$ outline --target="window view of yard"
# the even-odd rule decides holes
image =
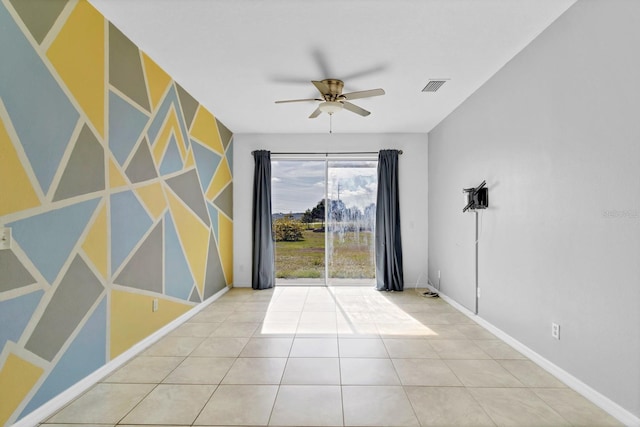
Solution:
[[[375,276],[374,247],[376,172],[377,162],[363,161],[273,161],[272,165],[273,217],[273,230],[275,242],[277,283],[311,283],[326,284],[338,283],[373,283]],[[325,213],[325,200],[329,209]]]
[[[276,238],[276,277],[285,279],[308,278],[323,279],[325,272],[325,234],[321,223],[304,224],[298,221],[286,217],[274,221],[274,230],[285,227],[290,228],[283,223],[298,222],[301,230],[297,240],[284,240]],[[331,278],[375,279],[375,265],[373,261],[372,247],[374,235],[372,230],[360,230],[342,231],[330,231],[329,239],[333,246],[333,253],[330,261],[332,265]]]

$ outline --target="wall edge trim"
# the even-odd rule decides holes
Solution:
[[[228,292],[230,288],[227,286],[209,298],[177,318],[136,344],[126,351],[118,356],[52,399],[12,425],[14,427],[31,427],[39,424],[86,391],[99,381],[135,357],[163,337],[189,319],[197,314]]]
[[[433,286],[429,286],[433,292],[438,292],[441,298],[482,327],[504,341],[509,345],[526,356],[532,361],[591,402],[627,426],[640,426],[640,418],[583,382],[509,335],[486,320],[475,314],[451,298],[437,290]]]

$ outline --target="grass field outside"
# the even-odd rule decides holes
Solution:
[[[329,253],[329,278],[362,279],[375,279],[375,264],[373,260],[374,233],[370,231],[356,231],[330,231],[328,236],[329,244],[332,249]],[[304,240],[292,242],[280,241],[275,243],[276,267],[276,277],[282,279],[323,278],[325,273],[325,233],[305,229],[303,236]]]

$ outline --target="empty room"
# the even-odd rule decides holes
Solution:
[[[246,0],[0,0],[0,426],[121,426],[640,426],[640,81],[640,2],[635,0]]]

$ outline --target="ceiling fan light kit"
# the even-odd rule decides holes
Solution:
[[[325,101],[320,104],[318,108],[320,109],[320,111],[328,114],[331,115],[343,109],[344,105],[342,103],[335,101]]]
[[[315,98],[276,101],[276,103],[307,102],[320,102],[317,108],[311,114],[309,118],[317,118],[321,113],[325,113],[331,116],[336,113],[344,109],[364,117],[368,116],[370,112],[350,102],[351,100],[383,95],[386,94],[384,90],[380,88],[343,94],[342,92],[344,85],[343,80],[333,79],[325,79],[321,81],[310,81],[320,93],[322,98]]]

